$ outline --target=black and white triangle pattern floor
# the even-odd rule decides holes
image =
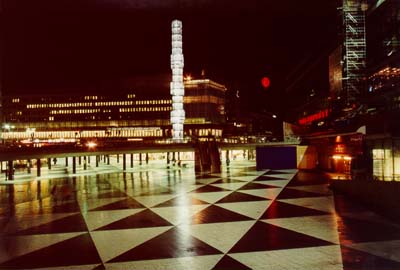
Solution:
[[[392,223],[340,195],[333,194],[328,187],[328,180],[322,174],[292,170],[274,170],[256,171],[254,161],[232,161],[230,167],[224,167],[220,174],[198,175],[190,168],[174,169],[161,168],[129,173],[117,173],[42,181],[42,190],[50,190],[52,185],[63,186],[72,191],[72,196],[63,200],[56,200],[48,195],[23,203],[12,203],[9,192],[0,193],[1,202],[0,221],[0,269],[175,269],[346,269],[400,269],[400,226]],[[16,185],[15,191],[25,188]]]

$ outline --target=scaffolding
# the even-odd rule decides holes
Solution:
[[[360,0],[343,0],[343,7],[344,41],[343,62],[343,86],[344,96],[346,100],[346,105],[350,105],[358,103],[358,100],[361,92],[364,86],[364,82],[366,61],[366,44],[365,21],[365,12],[364,3]]]

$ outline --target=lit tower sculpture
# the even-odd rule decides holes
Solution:
[[[185,112],[183,106],[184,86],[183,79],[183,75],[184,59],[182,49],[182,22],[178,20],[174,20],[171,25],[172,29],[172,51],[171,58],[172,80],[170,84],[170,88],[172,97],[172,110],[170,116],[172,127],[172,139],[178,141],[183,139],[183,126],[185,119]]]

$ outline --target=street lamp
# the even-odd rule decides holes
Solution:
[[[11,124],[5,123],[4,123],[2,127],[2,129],[0,129],[0,131],[9,132],[13,129],[15,128],[15,126]],[[1,140],[2,138],[2,142],[4,145],[5,141],[5,137],[4,139],[3,134],[0,134]],[[6,136],[9,137],[11,136]]]

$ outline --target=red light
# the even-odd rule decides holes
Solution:
[[[267,88],[270,86],[270,82],[271,83],[269,78],[267,77],[263,77],[261,81],[262,86],[266,89]]]

